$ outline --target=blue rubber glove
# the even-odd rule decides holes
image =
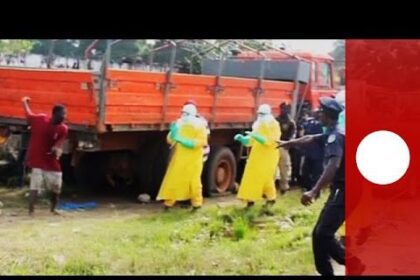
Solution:
[[[255,140],[261,144],[265,144],[267,141],[267,139],[265,137],[254,132],[254,133],[248,131],[245,133],[249,135],[249,136],[254,138]]]
[[[178,135],[175,136],[175,141],[176,141],[185,147],[191,149],[195,148],[196,145],[195,144],[193,140],[187,139],[184,138]]]
[[[250,137],[248,136],[244,136],[240,134],[237,134],[234,136],[234,140],[240,142],[241,144],[245,146],[249,145],[250,139]]]

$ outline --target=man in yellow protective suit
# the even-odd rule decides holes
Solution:
[[[203,202],[201,178],[201,174],[203,167],[203,147],[207,145],[207,133],[206,128],[202,121],[196,117],[197,113],[196,105],[188,104],[183,107],[180,120],[171,125],[170,131],[167,137],[167,142],[174,147],[174,152],[169,164],[158,195],[156,200],[164,200],[165,209],[167,210],[175,205],[176,201],[183,201],[190,200],[194,211],[201,207]]]
[[[235,135],[234,139],[243,145],[251,148],[250,154],[246,164],[243,176],[239,188],[237,196],[238,198],[247,202],[247,207],[253,206],[255,201],[263,199],[263,194],[267,201],[267,205],[271,205],[275,203],[276,198],[275,177],[276,168],[279,161],[279,154],[276,148],[276,142],[280,139],[281,133],[279,124],[271,113],[271,107],[266,104],[261,104],[258,109],[258,117],[252,127],[252,132],[247,132],[247,137],[240,134]]]

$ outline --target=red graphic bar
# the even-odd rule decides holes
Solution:
[[[420,156],[420,40],[347,40],[346,45],[346,150],[346,271],[347,275],[420,275],[420,192],[419,188]],[[405,175],[398,181],[392,184],[383,186],[371,183],[362,176],[357,167],[356,160],[357,147],[364,137],[377,130],[387,130],[396,133],[406,141],[410,151],[410,165]],[[356,256],[366,267],[362,273],[359,265],[352,256]]]

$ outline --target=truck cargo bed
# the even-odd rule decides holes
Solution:
[[[164,91],[167,80],[167,73],[109,69],[107,73],[108,84],[106,88],[104,114],[104,125],[108,131],[135,130],[159,130],[166,129],[169,123],[179,117],[180,110],[185,101],[193,98],[198,104],[199,113],[209,120],[213,128],[239,127],[247,125],[254,120],[256,105],[256,90],[259,84],[257,79],[249,79],[229,77],[221,77],[217,85],[215,76],[203,75],[194,75],[174,73],[172,77],[170,90]],[[21,104],[21,97],[26,96],[31,97],[31,106],[34,112],[50,113],[52,106],[57,103],[64,104],[68,109],[68,123],[75,129],[88,129],[95,130],[99,123],[99,102],[100,96],[98,75],[92,71],[36,69],[0,67],[0,122],[17,123],[24,121],[24,111]],[[291,102],[294,84],[290,82],[263,81],[261,85],[262,93],[259,98],[259,103],[269,103],[273,108],[274,113],[278,112],[279,104],[284,101]]]

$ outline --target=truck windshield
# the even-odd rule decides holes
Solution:
[[[331,69],[329,64],[325,63],[319,63],[318,76],[318,85],[322,87],[331,87]]]

